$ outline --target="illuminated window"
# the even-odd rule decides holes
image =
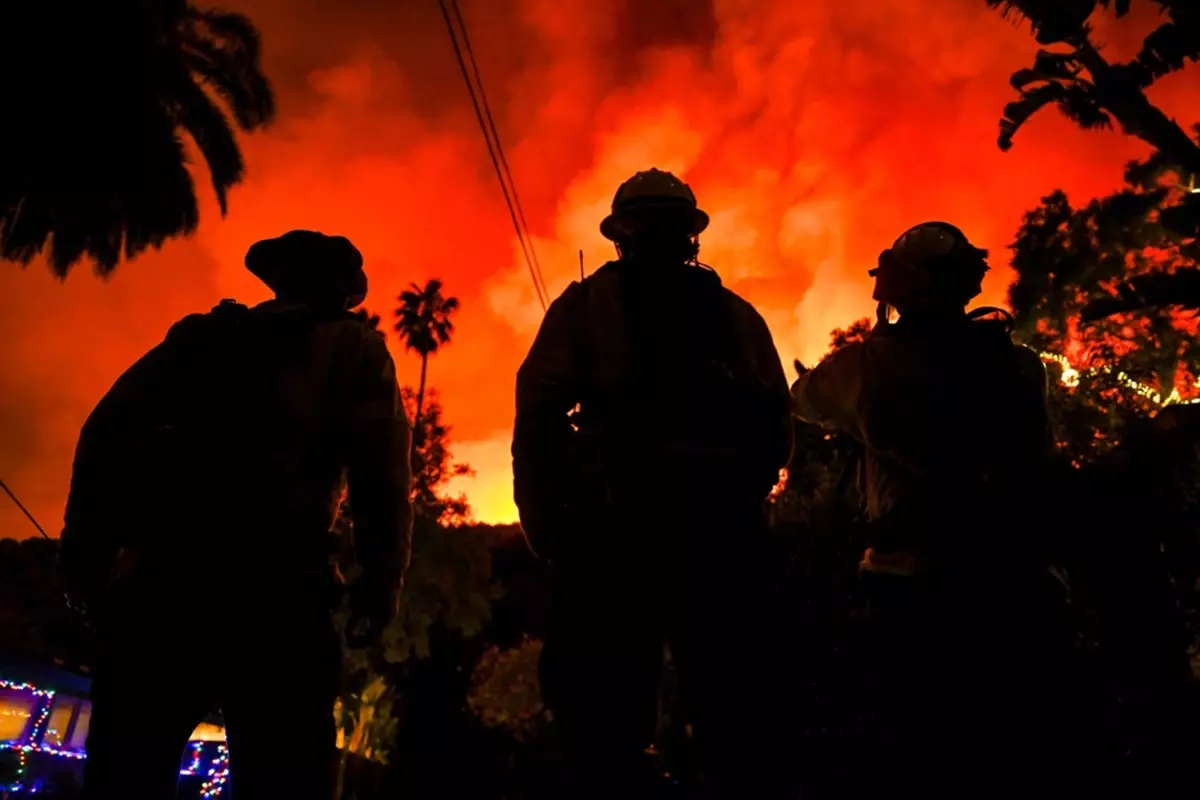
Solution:
[[[66,748],[71,750],[80,751],[84,750],[90,723],[90,719],[92,707],[91,703],[87,701],[82,701],[80,712],[70,739],[67,743]]]
[[[47,725],[46,732],[42,740],[44,744],[59,748],[64,747],[64,738],[67,733],[71,720],[80,704],[80,700],[76,698],[60,697],[55,699]]]
[[[9,742],[16,742],[21,739],[35,704],[35,698],[31,693],[9,689],[0,689],[0,743]]]

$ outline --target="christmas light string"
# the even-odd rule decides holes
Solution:
[[[0,678],[0,689],[9,689],[20,692],[27,692],[39,697],[44,696],[51,696],[56,693],[52,690],[42,690],[32,684],[21,682],[15,682]]]
[[[0,751],[12,751],[18,754],[18,767],[12,783],[0,786],[0,792],[13,794],[38,792],[38,785],[25,786],[24,779],[28,766],[28,754],[35,753],[76,760],[86,760],[86,752],[71,750],[36,741],[50,731],[44,729],[51,714],[56,690],[41,689],[32,684],[12,681],[0,678],[0,688],[29,694],[36,698],[34,707],[37,718],[23,738],[33,741],[27,743],[5,742],[0,744]],[[221,796],[228,782],[229,769],[228,747],[224,744],[219,744],[215,756],[211,761],[200,790],[202,800],[212,800]],[[191,776],[200,775],[206,742],[189,742],[191,763],[180,770],[180,776]],[[6,711],[4,715],[31,717],[31,713]]]
[[[1119,383],[1158,406],[1200,404],[1200,397],[1184,400],[1179,393],[1177,388],[1173,388],[1170,394],[1164,399],[1159,392],[1153,387],[1135,380],[1123,371],[1117,371],[1116,378]],[[1065,356],[1042,351],[1038,353],[1043,360],[1053,362],[1063,367],[1061,382],[1070,389],[1078,386],[1082,377],[1090,377],[1097,374],[1112,374],[1113,368],[1109,366],[1094,367],[1082,372],[1074,367]],[[1196,386],[1200,386],[1199,380]]]
[[[181,775],[192,776],[199,774],[201,758],[203,753],[204,742],[191,742],[189,745],[191,749],[191,762],[189,766],[181,770]]]
[[[211,762],[213,766],[209,770],[207,780],[201,785],[201,798],[209,800],[220,796],[228,779],[229,770],[228,765],[228,747],[223,744],[218,746],[218,753],[216,758]]]
[[[34,707],[38,714],[29,731],[28,737],[36,739],[40,735],[50,716],[55,691],[41,689],[31,684],[0,679],[0,689],[31,694],[35,699]],[[14,782],[4,789],[8,793],[16,793],[24,790],[23,779],[28,767],[28,753],[41,750],[39,745],[16,745],[12,743],[4,743],[0,745],[0,750],[12,750],[18,753],[18,763]],[[24,714],[27,719],[32,713]]]

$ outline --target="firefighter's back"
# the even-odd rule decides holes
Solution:
[[[679,503],[754,505],[770,490],[791,443],[778,421],[787,415],[786,382],[766,325],[752,306],[722,285],[714,272],[688,265],[648,268],[618,262],[603,267],[581,285],[581,339],[584,351],[585,417],[600,441],[598,457],[607,461],[608,479],[633,501],[642,493],[671,494]]]
[[[342,435],[347,394],[353,390],[354,371],[375,334],[348,314],[319,314],[301,305],[273,301],[253,308],[229,304],[179,322],[167,337],[157,371],[147,377],[153,384],[143,401],[146,417],[139,421],[138,470],[148,501],[139,516],[145,533],[140,547],[146,555],[197,565],[215,560],[227,565],[265,560],[278,564],[292,554],[315,558],[332,523],[341,494],[344,462]],[[189,541],[202,543],[202,552],[192,552]]]

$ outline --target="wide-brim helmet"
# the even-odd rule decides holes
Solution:
[[[245,266],[278,295],[296,298],[318,305],[329,305],[352,309],[364,302],[368,286],[361,253],[347,238],[305,230],[293,230],[279,237],[260,241],[251,246],[245,256]]]
[[[612,202],[611,213],[601,222],[600,231],[608,239],[615,242],[650,227],[672,227],[681,229],[694,237],[706,229],[709,223],[709,216],[699,208],[696,198],[691,188],[672,173],[652,168],[637,173],[619,186]]]
[[[899,308],[929,300],[949,300],[967,302],[980,291],[980,283],[987,270],[988,250],[974,246],[959,228],[946,222],[932,221],[913,226],[898,237],[891,247],[881,253],[876,268],[869,270],[869,275],[876,278],[874,299]]]

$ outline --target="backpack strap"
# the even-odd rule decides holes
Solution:
[[[970,322],[983,322],[1000,325],[1004,330],[1006,334],[1011,335],[1016,326],[1015,319],[1011,313],[1004,309],[997,307],[991,307],[983,306],[970,311],[965,315]],[[995,315],[999,319],[987,319]]]

